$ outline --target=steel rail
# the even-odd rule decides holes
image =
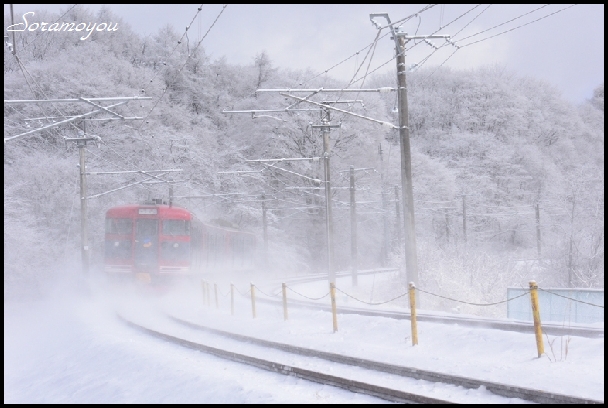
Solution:
[[[266,370],[307,380],[326,385],[330,385],[350,391],[376,397],[393,402],[408,403],[422,403],[435,404],[452,402],[420,395],[345,378],[296,367],[213,347],[187,340],[151,329],[133,322],[117,313],[117,317],[129,326],[154,337],[195,350],[204,352],[218,357],[245,364]]]
[[[518,398],[544,404],[601,404],[605,402],[591,399],[555,393],[467,377],[448,374],[410,367],[391,364],[329,352],[295,346],[290,344],[280,343],[216,329],[181,319],[167,313],[168,318],[180,324],[194,329],[211,333],[247,343],[275,349],[309,357],[313,357],[329,361],[385,373],[422,380],[460,386],[471,389],[476,389],[482,386],[494,394],[509,398]]]

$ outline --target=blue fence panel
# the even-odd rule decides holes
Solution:
[[[539,289],[538,292],[541,321],[562,323],[566,322],[577,323],[596,323],[604,321],[604,309],[593,305],[604,306],[604,289],[574,289],[550,288],[543,290]],[[529,294],[513,300],[507,303],[507,317],[518,320],[527,321],[533,321]],[[528,289],[518,288],[507,288],[507,297],[512,298],[528,291]],[[579,301],[570,300],[563,297],[574,299]],[[577,301],[585,302],[590,304],[581,303]]]

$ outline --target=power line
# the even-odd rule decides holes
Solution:
[[[464,47],[481,42],[498,36],[526,26],[551,16],[560,12],[568,9],[577,5],[578,4],[574,4],[569,6],[568,6],[549,14],[537,19],[527,23],[518,26],[483,39],[472,42],[461,46],[462,47]]]
[[[490,4],[479,13],[464,26],[451,37],[452,39],[456,36],[483,14],[492,5]],[[441,48],[442,48],[447,44],[445,43],[438,48],[435,48],[431,53],[420,62],[416,64],[416,68],[420,68],[425,62]],[[477,5],[459,16],[458,17],[436,31],[435,33],[439,31],[443,28],[451,24],[475,9],[481,5]],[[433,73],[453,56],[458,49],[458,46],[455,51],[439,65],[439,67],[428,76],[424,79],[428,79]],[[453,45],[455,43],[451,42],[449,43]]]
[[[483,33],[499,27],[509,23],[525,16],[541,9],[550,5],[548,3],[529,12],[523,14],[510,20],[504,22],[489,28],[476,33],[463,38],[458,41],[462,41],[466,39],[471,38]]]
[[[48,26],[50,27],[54,24],[58,22],[60,20],[66,15],[79,4],[74,4],[74,5],[67,10],[67,11],[51,24]],[[31,42],[25,44],[23,48],[24,51],[39,38],[43,31],[39,31]]]
[[[196,45],[193,50],[193,52],[196,51],[201,44],[209,33],[225,10],[228,4],[223,5],[222,9],[217,16],[205,34]],[[163,98],[170,86],[166,86],[163,91],[163,92],[151,109],[145,117],[146,119],[150,116],[152,112],[160,102]],[[179,69],[176,74],[176,75],[180,73],[187,64],[191,56],[191,53],[189,53],[183,65]],[[140,132],[142,127],[146,122],[145,119],[137,130]]]
[[[181,42],[186,35],[191,26],[194,21],[198,16],[202,9],[204,5],[205,4],[201,4],[197,9],[197,11],[191,21],[186,27],[184,33],[177,42],[175,46],[168,56],[167,55],[167,60],[169,60],[173,54],[177,49],[181,43]],[[149,81],[148,83],[151,83],[156,77],[159,74],[160,70],[158,70]],[[145,84],[144,86],[144,94],[145,92]],[[199,25],[199,30],[200,28],[200,24]],[[199,22],[200,23],[200,19]]]
[[[377,38],[371,43],[367,45],[358,51],[327,69],[307,80],[302,82],[299,86],[303,86],[309,83],[313,80],[325,74],[349,60],[358,55],[362,52],[369,48],[373,47],[375,43],[386,36],[390,34],[390,31],[385,34]],[[393,25],[397,25],[405,22],[414,17],[418,16],[429,9],[435,6],[435,4],[426,6],[417,12],[401,19],[391,24],[381,28],[380,31]],[[356,82],[360,81],[361,79],[355,81],[351,81],[351,85]],[[369,73],[372,74],[375,70]],[[384,65],[388,63],[387,61]]]

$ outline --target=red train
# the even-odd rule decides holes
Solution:
[[[215,273],[249,269],[253,267],[256,244],[255,236],[250,233],[206,224],[196,219],[190,211],[182,208],[160,204],[148,204],[144,205],[129,205],[114,207],[107,210],[105,220],[105,256],[104,268],[109,277],[135,279],[147,282],[166,282],[178,277],[192,277],[204,273]]]

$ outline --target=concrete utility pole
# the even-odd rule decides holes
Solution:
[[[262,194],[261,199],[262,197],[262,213],[263,229],[264,251],[264,265],[267,266],[268,262],[268,246],[267,223],[267,215],[266,210],[267,212],[265,194]]]
[[[80,190],[81,216],[81,258],[83,274],[88,275],[90,262],[89,253],[87,217],[87,200],[86,177],[85,149],[88,141],[98,141],[98,139],[94,137],[86,137],[86,129],[85,122],[83,119],[83,130],[80,138],[67,138],[64,140],[76,142],[79,152],[79,168]]]
[[[384,171],[382,144],[378,144],[378,151],[380,162],[381,189],[382,215],[383,213],[383,243],[381,249],[381,266],[386,267],[387,265],[389,249],[388,246],[389,241],[388,238],[388,221],[387,216],[388,216],[386,192],[385,190]]]
[[[79,159],[80,181],[81,215],[81,254],[83,270],[84,275],[88,275],[89,271],[89,256],[88,233],[86,219],[87,221],[87,204],[86,181],[85,149],[86,145],[86,132],[83,135],[83,141],[77,143],[79,150]]]
[[[391,24],[388,13],[370,14],[370,20],[378,29],[382,28],[375,22],[373,18],[381,17],[386,19],[392,33],[392,38],[395,42],[397,72],[398,94],[399,130],[401,158],[401,175],[403,199],[405,242],[405,271],[408,282],[412,282],[418,287],[418,269],[415,230],[415,216],[413,200],[413,192],[411,172],[411,159],[408,114],[407,87],[406,79],[405,46],[408,40],[421,39],[428,43],[430,38],[449,38],[449,36],[443,35],[409,36]]]
[[[462,195],[462,203],[463,223],[463,235],[465,247],[466,250],[467,241],[467,237],[466,220],[466,195]]]
[[[540,219],[540,215],[539,206],[538,202],[535,206],[536,223],[537,241],[537,253],[539,261],[540,261],[541,255],[541,240]]]
[[[88,232],[86,220],[87,212],[87,199],[93,197],[87,197],[86,192],[86,175],[87,175],[84,150],[88,141],[94,141],[99,143],[100,137],[86,137],[86,120],[98,120],[102,121],[109,120],[141,120],[145,118],[141,117],[126,117],[116,112],[113,108],[124,105],[133,100],[150,100],[153,98],[147,97],[113,97],[91,98],[78,97],[80,98],[41,100],[4,100],[4,104],[39,103],[85,103],[94,106],[96,109],[83,114],[70,116],[61,117],[62,120],[58,121],[15,135],[4,138],[4,144],[8,141],[12,140],[78,120],[83,120],[83,128],[81,137],[75,138],[63,138],[66,142],[70,141],[75,142],[79,150],[79,167],[81,211],[81,252],[83,273],[87,275],[89,271],[89,255]],[[90,117],[100,113],[109,114],[111,117],[94,118]],[[52,117],[36,118],[49,120],[54,118]],[[112,104],[104,106],[100,103],[107,103],[108,101]],[[95,195],[97,196],[109,193],[109,192]],[[132,184],[140,184],[141,182]],[[129,187],[127,186],[118,189]]]
[[[395,200],[395,209],[396,217],[395,228],[397,232],[397,240],[396,245],[398,248],[401,244],[402,239],[401,228],[400,202],[398,186],[396,185],[394,186]]]
[[[12,53],[15,57],[16,55],[16,47],[15,30],[12,30],[12,37],[13,41],[12,46]],[[11,20],[11,25],[14,26],[14,25],[13,4],[10,4]]]
[[[357,242],[357,218],[356,209],[355,188],[355,184],[354,167],[351,165],[349,169],[350,183],[350,207],[351,229],[351,240],[352,284],[353,286],[357,286],[358,255]]]
[[[330,283],[335,283],[334,257],[333,234],[332,207],[330,177],[330,152],[329,133],[332,127],[333,129],[341,126],[339,124],[335,125],[330,124],[330,109],[323,109],[321,112],[321,125],[312,125],[312,128],[320,128],[322,132],[323,138],[324,177],[325,189],[326,213],[326,226],[327,248],[327,254],[328,276]]]

